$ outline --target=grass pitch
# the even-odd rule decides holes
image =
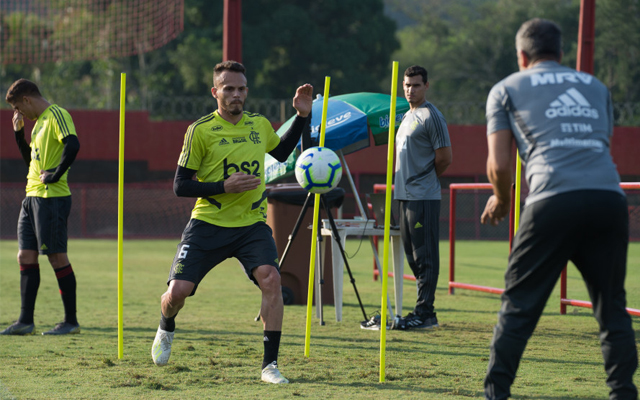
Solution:
[[[117,246],[114,240],[71,240],[68,252],[78,280],[78,312],[82,334],[63,337],[46,337],[39,335],[63,318],[56,280],[45,257],[40,259],[42,280],[37,301],[35,319],[37,335],[22,337],[0,337],[0,399],[213,399],[304,398],[345,399],[459,399],[482,398],[482,382],[487,365],[490,341],[500,303],[497,295],[457,289],[455,295],[447,295],[448,267],[448,242],[441,243],[441,272],[435,300],[441,329],[416,332],[387,332],[386,383],[379,383],[379,332],[360,330],[361,311],[348,277],[345,273],[343,322],[335,322],[333,306],[324,306],[325,326],[320,326],[316,318],[312,323],[310,358],[304,356],[306,306],[286,306],[279,365],[291,385],[269,385],[259,381],[262,356],[261,323],[254,321],[260,305],[260,291],[247,279],[235,259],[214,268],[179,315],[172,355],[168,367],[155,367],[149,352],[159,322],[159,302],[178,240],[126,240],[124,244],[124,359],[117,359]],[[557,286],[529,343],[512,390],[514,399],[603,399],[608,395],[598,342],[597,327],[589,309],[569,307],[567,315],[559,315],[559,290]],[[459,242],[456,253],[458,281],[502,288],[508,244],[501,242]],[[19,274],[15,259],[17,242],[4,240],[0,244],[0,328],[19,317]],[[359,292],[368,314],[380,309],[380,284],[371,279],[372,258],[369,243],[349,239],[346,248]],[[630,246],[627,283],[628,307],[640,308],[640,243]],[[576,268],[569,267],[569,298],[589,300]],[[404,281],[404,313],[410,312],[415,296],[414,282]],[[389,282],[390,297],[393,301],[393,284]],[[633,316],[635,328],[640,321]],[[299,267],[308,268],[307,260]]]

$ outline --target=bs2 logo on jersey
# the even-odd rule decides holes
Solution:
[[[245,161],[238,165],[234,163],[229,163],[227,157],[223,161],[224,175],[224,179],[228,179],[233,173],[239,172],[243,172],[247,174],[253,175],[260,178],[260,165],[259,161],[255,160],[251,162]]]

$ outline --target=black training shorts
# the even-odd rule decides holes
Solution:
[[[192,282],[196,284],[191,295],[195,294],[198,284],[210,270],[228,258],[234,257],[238,259],[243,267],[247,276],[257,285],[256,281],[252,274],[252,270],[262,265],[272,265],[279,271],[278,255],[271,228],[265,222],[259,222],[249,226],[233,228],[221,227],[196,219],[191,219],[183,232],[182,240],[178,246],[167,283],[174,279]]]
[[[67,252],[67,220],[69,216],[72,203],[71,196],[46,198],[28,196],[23,201],[18,221],[17,230],[18,242],[20,250],[31,250],[38,251],[43,255]]]

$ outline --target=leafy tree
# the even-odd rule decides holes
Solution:
[[[410,65],[419,64],[427,67],[432,83],[428,97],[440,105],[446,102],[484,103],[491,85],[517,70],[514,43],[515,32],[523,21],[535,17],[553,19],[564,29],[564,65],[575,67],[580,0],[383,0],[322,0],[310,2],[305,0],[243,0],[243,62],[247,67],[252,99],[263,98],[289,99],[297,86],[306,82],[312,83],[319,94],[324,86],[324,76],[331,76],[331,95],[362,91],[389,92],[391,59],[400,61],[400,74]],[[0,88],[5,90],[11,82],[23,76],[43,84],[46,97],[64,104],[89,108],[117,108],[120,72],[127,72],[128,108],[155,109],[155,102],[178,103],[187,96],[207,96],[211,83],[212,67],[222,59],[222,33],[223,1],[185,0],[184,30],[179,37],[160,49],[135,56],[117,59],[107,58],[85,61],[3,66],[0,70]],[[598,0],[596,10],[595,74],[609,87],[616,102],[640,102],[640,32],[635,21],[640,20],[640,0]],[[90,9],[75,16],[76,25],[55,34],[76,34],[91,21],[92,12],[103,11]],[[3,31],[38,16],[9,14],[4,11],[0,16]],[[396,24],[388,15],[402,22],[402,29],[396,33]],[[30,32],[21,32],[31,40],[39,40]],[[10,40],[2,45],[10,49],[15,43]],[[53,7],[64,3],[56,1],[49,4]],[[113,2],[101,2],[106,8]]]
[[[384,9],[382,0],[327,0],[310,2],[305,0],[257,0],[243,3],[243,58],[248,69],[252,94],[260,97],[289,98],[297,86],[308,81],[321,91],[324,86],[324,76],[331,76],[331,94],[364,91],[377,91],[380,82],[390,71],[390,54],[400,47],[395,35],[395,23],[383,13]]]
[[[15,80],[22,77],[45,83],[42,88],[48,98],[53,101],[64,98],[64,104],[88,108],[117,108],[118,102],[120,72],[126,72],[128,99],[131,108],[149,108],[152,98],[165,96],[169,98],[180,95],[202,94],[202,88],[210,86],[212,66],[221,59],[222,49],[222,2],[212,3],[206,0],[186,0],[185,5],[185,30],[177,39],[158,50],[129,57],[118,58],[99,58],[93,61],[53,62],[47,63],[3,66],[0,72],[1,86],[4,90]],[[79,15],[75,22],[75,28],[87,26],[92,17],[90,11]],[[20,21],[20,16],[16,17],[10,14],[3,17],[3,22]],[[69,34],[61,31],[60,35]]]
[[[399,47],[395,34],[395,23],[383,14],[383,0],[360,1],[356,0],[328,0],[313,2],[302,0],[256,0],[243,2],[243,61],[247,67],[252,97],[290,98],[297,86],[305,82],[312,82],[318,89],[324,86],[324,75],[332,76],[332,94],[354,91],[376,90],[389,68],[389,55]],[[170,101],[181,96],[206,95],[211,85],[212,67],[222,59],[222,2],[212,2],[208,0],[185,0],[185,29],[178,38],[159,50],[126,58],[27,65],[10,65],[2,68],[2,86],[6,88],[15,79],[23,76],[45,84],[42,89],[58,98],[65,98],[65,104],[73,103],[92,108],[116,108],[119,89],[119,72],[127,72],[128,103],[134,107],[150,108],[152,101],[159,99]],[[91,21],[91,12],[86,12],[76,26],[81,27]]]
[[[523,2],[516,0],[500,0],[474,3],[463,1],[437,1],[429,2],[429,11],[421,14],[417,24],[403,29],[399,34],[401,49],[393,55],[404,68],[417,63],[428,69],[432,84],[429,95],[435,101],[468,101],[483,102],[492,86],[497,82],[517,70],[515,47],[515,33],[522,22],[534,17],[541,17],[554,20],[564,28],[564,63],[575,65],[575,49],[573,45],[577,36],[579,0],[539,0],[528,2]]]
[[[429,95],[436,101],[467,101],[483,102],[491,86],[517,69],[514,47],[515,33],[522,22],[531,18],[540,17],[554,20],[562,27],[564,39],[564,55],[562,63],[575,68],[577,54],[580,2],[576,0],[535,0],[524,2],[516,0],[479,1],[463,0],[387,0],[388,7],[414,20],[398,33],[402,48],[393,55],[404,66],[421,63],[428,69],[433,80]],[[640,19],[640,0],[598,0],[596,4],[596,32],[594,66],[595,75],[610,88],[614,102],[640,102],[640,33],[636,21]]]
[[[594,62],[596,75],[610,88],[614,102],[640,102],[640,30],[637,23],[640,19],[640,0],[598,0],[596,8],[596,33]]]

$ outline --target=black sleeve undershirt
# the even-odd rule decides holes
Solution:
[[[175,194],[180,197],[206,197],[225,193],[224,185],[224,181],[214,182],[200,182],[193,179],[197,171],[189,168],[178,166],[176,172],[174,180],[173,189]]]
[[[15,135],[16,142],[22,157],[28,168],[31,160],[31,150],[29,145],[25,139],[24,127],[18,131],[14,131]]]
[[[311,127],[312,113],[310,112],[307,118],[308,120],[306,125],[303,130],[302,134],[302,138],[301,149],[302,152],[309,148],[314,146],[314,144],[311,138]]]
[[[268,153],[280,162],[285,162],[297,144],[304,132],[305,137],[303,137],[303,143],[307,141],[306,136],[310,136],[310,129],[311,114],[304,118],[297,115],[289,128],[281,138],[277,147]]]
[[[64,145],[60,163],[57,168],[53,170],[49,170],[49,172],[53,172],[53,175],[47,178],[44,183],[54,183],[59,181],[59,180],[69,168],[74,161],[78,153],[80,148],[80,144],[78,139],[76,135],[70,135],[65,138],[62,141]]]

